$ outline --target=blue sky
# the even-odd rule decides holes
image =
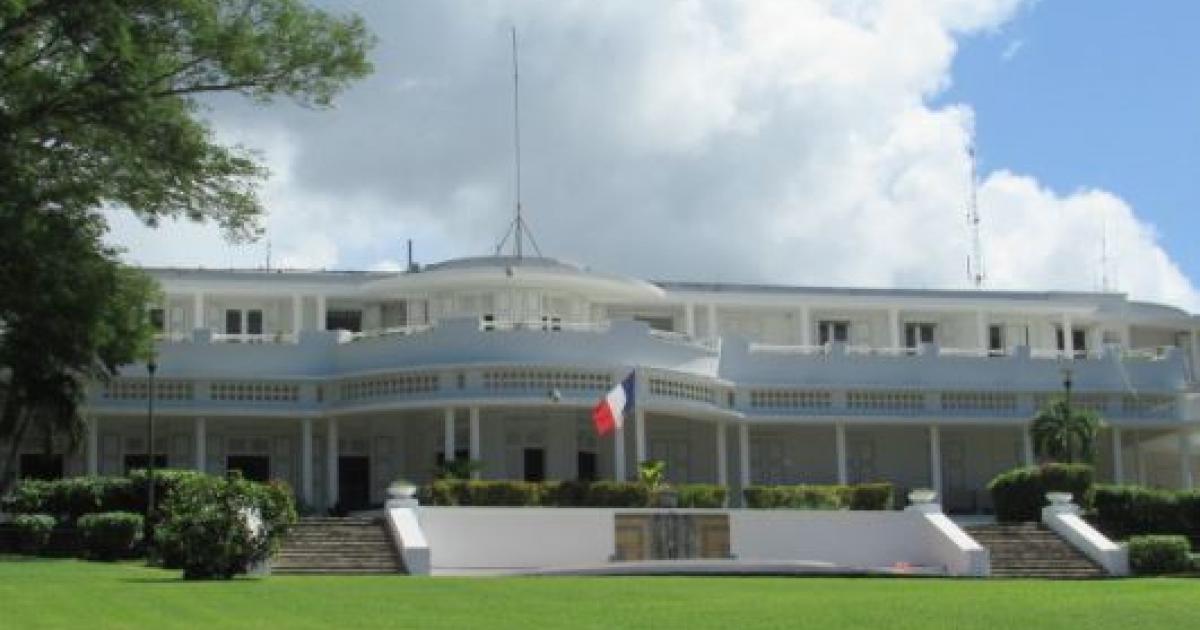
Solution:
[[[996,30],[963,38],[952,68],[952,86],[937,101],[969,103],[974,109],[981,171],[1003,168],[1037,175],[1041,183],[1064,195],[1081,188],[1101,187],[1126,199],[1142,219],[1158,228],[1162,244],[1191,280],[1200,279],[1200,253],[1194,248],[1200,193],[1200,1],[1151,2],[1079,1],[1038,2],[1021,10],[1015,18]]]

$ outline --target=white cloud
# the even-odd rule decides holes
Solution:
[[[1025,42],[1021,39],[1014,39],[1008,43],[1001,53],[1001,60],[1006,62],[1014,58],[1024,46]]]
[[[974,120],[969,104],[936,107],[929,102],[948,85],[958,37],[999,29],[1018,10],[1018,0],[679,2],[630,2],[601,3],[356,3],[380,37],[376,75],[351,91],[332,113],[222,105],[214,114],[225,135],[262,149],[276,176],[263,195],[272,212],[267,224],[276,264],[325,267],[396,268],[410,237],[422,262],[489,252],[503,234],[512,210],[511,106],[508,25],[516,23],[521,37],[524,204],[544,254],[650,278],[886,286],[965,287],[968,241],[965,220],[969,166],[966,146]],[[1117,287],[1136,296],[1197,308],[1200,297],[1129,206],[1113,195],[1093,189],[1055,195],[1031,176],[1000,171],[985,174],[979,194],[987,265],[993,287],[1090,290],[1096,287],[1100,225],[1119,259]],[[264,246],[224,247],[212,228],[170,228],[150,236],[120,220],[114,238],[130,246],[132,259],[151,264],[257,265],[264,259]]]

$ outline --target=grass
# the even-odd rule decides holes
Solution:
[[[107,564],[65,560],[30,560],[0,557],[0,628],[248,628],[411,627],[415,628],[532,627],[611,628],[630,627],[743,628],[747,627],[878,628],[985,628],[989,630],[1049,628],[1192,628],[1199,614],[1200,579],[1149,579],[1082,582],[860,578],[415,578],[400,576],[327,577],[276,577],[218,582],[183,582],[176,573],[129,563]]]

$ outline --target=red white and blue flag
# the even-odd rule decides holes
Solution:
[[[633,409],[634,401],[634,390],[635,376],[633,371],[624,380],[604,395],[594,408],[592,414],[592,418],[597,434],[602,437],[623,426],[625,415]]]

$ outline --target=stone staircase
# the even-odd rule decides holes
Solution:
[[[1038,523],[1020,523],[971,526],[966,528],[967,533],[989,551],[991,562],[991,576],[996,577],[1070,579],[1102,578],[1106,576],[1105,572],[1084,555],[1052,531]]]
[[[279,552],[272,561],[272,573],[297,575],[318,574],[391,574],[403,572],[403,566],[382,519],[362,518],[323,518],[302,518],[287,536]]]

